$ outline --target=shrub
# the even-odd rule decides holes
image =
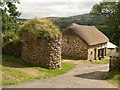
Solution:
[[[16,33],[13,31],[5,31],[3,35],[3,53],[8,53],[13,55],[17,57],[20,57],[21,53],[20,55],[20,37],[18,33],[16,31]]]

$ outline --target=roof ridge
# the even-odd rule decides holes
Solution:
[[[79,27],[77,26],[81,27],[79,26],[84,27],[95,27],[95,26],[83,25],[78,24],[76,23],[72,23],[69,27],[75,26]]]

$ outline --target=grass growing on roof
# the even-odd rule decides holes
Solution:
[[[22,82],[28,81],[39,80],[45,78],[54,76],[62,74],[73,68],[73,67],[77,65],[75,64],[74,64],[67,62],[62,62],[62,68],[59,70],[51,70],[39,67],[36,67],[31,64],[26,63],[26,62],[19,58],[15,58],[15,57],[10,55],[4,54],[2,58],[3,60],[3,65],[0,66],[1,71],[2,69],[2,74],[3,76],[1,85],[11,85],[16,84]]]
[[[57,26],[54,25],[50,19],[39,19],[35,18],[35,19],[30,20],[25,23],[21,28],[20,34],[21,33],[25,33],[26,32],[31,33],[38,37],[52,37],[56,36],[56,37],[60,35],[61,35],[61,34]]]

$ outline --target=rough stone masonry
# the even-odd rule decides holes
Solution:
[[[111,56],[110,57],[110,62],[109,67],[109,71],[112,71],[116,69],[119,70],[120,73],[120,54],[115,54]]]
[[[34,19],[29,21],[24,24],[21,30],[21,58],[29,63],[31,63],[37,66],[38,66],[50,69],[59,69],[61,66],[61,46],[62,36],[58,28],[53,24],[51,20],[47,19]]]
[[[60,67],[61,63],[61,43],[62,39],[61,36],[47,39],[43,38],[35,38],[30,36],[32,35],[27,34],[23,34],[21,40],[22,44],[21,57],[26,61],[35,65],[51,69],[59,69],[61,66]]]

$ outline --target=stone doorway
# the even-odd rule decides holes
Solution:
[[[98,49],[98,57],[99,59],[104,58],[104,49]]]

